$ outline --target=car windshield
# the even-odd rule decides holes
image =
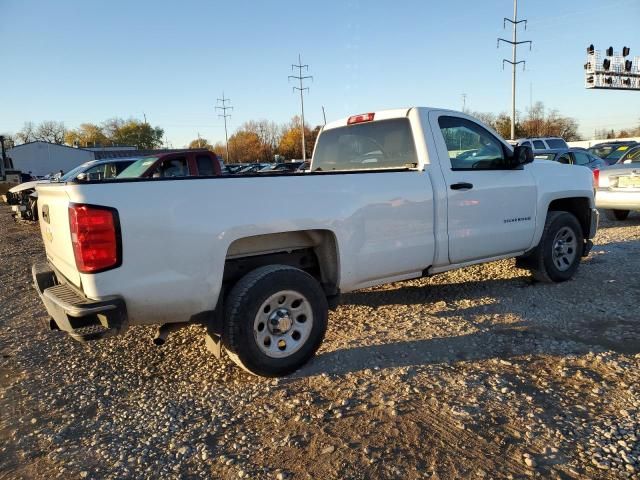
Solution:
[[[84,171],[88,168],[94,164],[92,162],[88,162],[80,165],[71,170],[58,179],[58,181],[62,182],[66,182],[71,180],[75,178],[76,176]]]
[[[116,178],[135,178],[139,177],[152,165],[157,161],[157,157],[145,157],[141,158],[133,163],[119,174]]]

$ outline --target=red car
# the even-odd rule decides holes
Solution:
[[[117,178],[161,178],[176,177],[199,176],[217,176],[222,174],[221,162],[215,154],[207,150],[190,150],[187,151],[164,153],[141,157],[119,174]]]

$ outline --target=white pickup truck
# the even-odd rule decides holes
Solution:
[[[570,279],[591,248],[598,222],[591,171],[554,162],[534,162],[529,147],[513,147],[472,117],[458,112],[416,107],[357,115],[325,125],[318,138],[309,172],[238,176],[131,179],[38,185],[40,225],[48,262],[33,267],[34,282],[51,318],[49,327],[66,331],[79,340],[90,340],[121,332],[130,325],[160,325],[154,342],[161,344],[170,330],[195,322],[206,326],[206,345],[219,356],[223,347],[234,361],[252,373],[268,376],[289,374],[310,359],[321,344],[327,327],[328,311],[342,293],[386,283],[428,276],[469,265],[511,257],[541,281],[561,282]]]

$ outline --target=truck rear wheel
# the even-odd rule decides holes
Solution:
[[[629,210],[619,210],[613,209],[615,210],[607,210],[607,216],[612,220],[617,220],[621,221],[626,220],[630,212]]]
[[[550,211],[547,216],[543,233],[539,244],[527,260],[528,266],[536,280],[549,283],[567,281],[573,277],[579,265],[582,255],[584,240],[581,226],[573,214],[562,211]]]
[[[269,265],[252,271],[239,280],[230,292],[226,300],[226,313],[222,341],[231,359],[241,367],[253,374],[271,377],[289,374],[307,362],[315,353],[323,340],[327,326],[328,307],[326,297],[318,282],[309,274],[299,269],[283,265]]]

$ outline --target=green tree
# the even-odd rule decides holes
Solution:
[[[207,149],[211,151],[214,151],[214,146],[209,143],[208,140],[202,138],[198,138],[191,141],[188,146],[189,149],[203,149],[201,148]]]
[[[153,127],[148,123],[133,118],[126,120],[115,118],[104,122],[102,127],[109,140],[115,145],[131,145],[136,146],[141,150],[158,148],[162,146],[162,139],[164,135],[164,130],[159,127]]]
[[[90,123],[83,123],[76,129],[68,130],[65,134],[65,143],[70,146],[87,147],[107,146],[112,142],[106,136],[102,127],[98,125]]]

